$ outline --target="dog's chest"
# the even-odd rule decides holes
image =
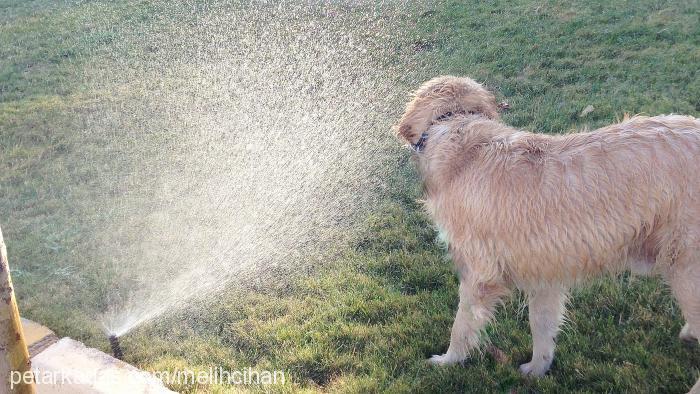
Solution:
[[[436,225],[437,230],[438,234],[437,233],[437,238],[440,243],[446,247],[450,246],[449,245],[449,235],[445,229],[439,225]]]
[[[446,247],[450,245],[450,234],[444,221],[444,218],[441,217],[440,213],[445,211],[439,205],[435,199],[428,198],[425,202],[426,207],[428,212],[433,220],[435,227],[437,231],[437,240]]]

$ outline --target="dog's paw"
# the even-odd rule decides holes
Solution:
[[[549,369],[550,365],[546,363],[536,363],[531,361],[527,363],[520,365],[519,369],[521,374],[524,376],[535,377],[539,377],[544,376]]]
[[[463,361],[447,353],[442,355],[434,355],[426,361],[433,365],[440,366],[444,366],[454,364]]]
[[[682,329],[679,335],[679,338],[683,341],[689,343],[693,343],[697,341],[697,338],[691,330],[688,324],[686,323],[684,327]]]

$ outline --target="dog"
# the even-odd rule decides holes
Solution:
[[[481,332],[493,318],[496,306],[517,287],[528,296],[529,320],[533,338],[532,360],[519,367],[523,375],[543,376],[553,362],[556,335],[563,320],[569,289],[595,276],[625,272],[660,275],[669,284],[686,321],[679,337],[691,341],[700,330],[700,120],[687,116],[637,116],[591,132],[545,135],[516,129],[501,122],[494,94],[468,77],[441,76],[428,81],[415,92],[394,130],[412,147],[414,159],[424,187],[426,209],[448,242],[448,249],[459,276],[459,303],[446,354],[430,357],[429,362],[439,365],[461,362],[479,347]],[[690,391],[700,392],[700,380]]]

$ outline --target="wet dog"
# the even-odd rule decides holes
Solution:
[[[661,275],[672,289],[687,322],[680,335],[687,340],[700,332],[700,120],[687,116],[636,117],[594,131],[559,135],[544,135],[516,129],[500,122],[494,95],[478,83],[468,78],[445,76],[428,81],[415,92],[395,130],[413,147],[415,160],[425,187],[427,209],[448,241],[450,254],[460,276],[459,305],[446,354],[433,356],[429,361],[441,365],[463,361],[479,344],[480,333],[492,319],[497,306],[516,286],[529,296],[529,317],[533,340],[532,361],[520,366],[522,374],[540,376],[547,372],[553,360],[556,336],[565,311],[568,289],[592,277],[629,271]],[[692,389],[700,391],[700,381]]]

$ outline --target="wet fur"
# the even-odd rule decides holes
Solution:
[[[409,143],[415,143],[423,132],[428,134],[425,149],[413,155],[425,186],[427,209],[448,240],[450,252],[460,276],[460,302],[447,353],[430,359],[434,364],[447,364],[463,360],[478,346],[480,333],[493,316],[495,308],[514,286],[528,293],[531,328],[533,332],[533,359],[520,367],[523,374],[542,375],[548,370],[553,358],[555,337],[563,317],[568,289],[591,277],[628,270],[661,275],[670,285],[688,323],[681,334],[684,339],[693,338],[693,332],[700,332],[700,159],[700,121],[692,117],[675,115],[649,117],[639,116],[590,132],[555,135],[537,134],[513,128],[500,122],[494,95],[472,79],[447,76],[428,81],[416,91],[396,129],[399,135]],[[446,120],[440,117],[447,113],[453,113]],[[700,391],[697,383],[692,392]]]

